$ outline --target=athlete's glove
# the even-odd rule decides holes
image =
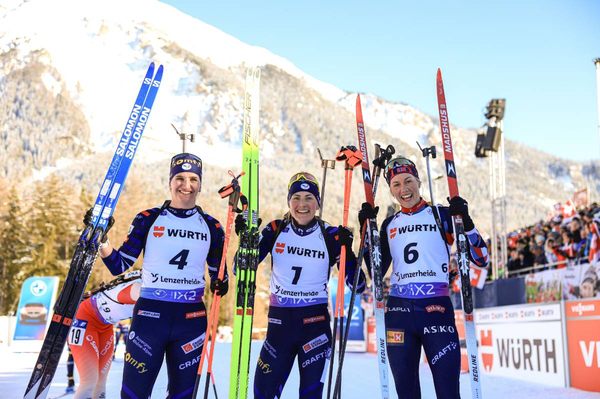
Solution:
[[[459,196],[456,196],[449,200],[449,212],[451,216],[462,215],[463,223],[465,231],[472,231],[475,227],[473,221],[469,215],[468,208],[468,204],[466,200]]]
[[[106,227],[103,235],[100,241],[102,245],[106,244],[108,239],[108,235],[107,237],[108,232],[114,224],[115,220],[113,216],[110,216],[109,219],[108,223]],[[91,208],[85,213],[83,221],[84,225],[89,226],[92,221],[93,215],[93,208]]]
[[[370,203],[366,202],[364,202],[361,209],[358,214],[359,225],[362,232],[362,229],[364,225],[365,220],[370,219],[375,219],[377,216],[379,209],[379,207],[377,207],[373,208]]]
[[[242,214],[238,214],[235,220],[235,232],[238,237],[242,231],[247,229],[246,223],[244,218]]]
[[[224,281],[217,278],[217,279],[212,280],[210,286],[211,292],[216,293],[216,295],[221,296],[221,297],[227,294],[228,290],[228,279],[224,280]]]
[[[350,249],[352,248],[353,239],[353,235],[351,231],[347,228],[343,226],[340,225],[338,228],[339,242],[340,246],[345,246]]]
[[[238,215],[235,220],[235,227],[234,227],[236,235],[239,236],[241,232],[247,229],[247,225],[245,220],[242,214],[238,214]],[[258,220],[258,226],[256,227],[260,227],[262,220],[260,217]]]
[[[90,208],[85,214],[83,220],[84,225],[88,227],[91,222],[93,217],[93,208]]]

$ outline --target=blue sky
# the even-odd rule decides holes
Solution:
[[[431,115],[436,115],[435,75],[438,67],[442,69],[451,123],[466,128],[477,128],[485,122],[482,110],[491,98],[506,98],[505,133],[507,138],[570,160],[583,161],[600,159],[600,141],[598,131],[598,112],[594,58],[600,58],[600,1],[511,0],[505,1],[340,1],[223,1],[169,0],[165,2],[249,44],[263,47],[289,60],[305,72],[318,79],[348,91],[373,93],[387,100],[410,104]]]

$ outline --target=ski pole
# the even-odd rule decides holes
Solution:
[[[321,202],[319,212],[319,218],[322,218],[323,209],[325,193],[325,189],[327,169],[335,170],[335,160],[323,159],[321,152],[319,148],[317,148],[318,153],[321,161],[321,166],[323,169],[323,174],[321,192],[320,196]]]
[[[218,396],[216,386],[214,379],[214,374],[211,374],[212,385],[213,387],[215,398],[216,399],[218,399]]]
[[[228,214],[221,261],[217,278],[222,281],[224,277],[227,252],[234,222],[234,214],[243,212],[247,206],[247,200],[240,192],[239,178],[245,173],[243,172],[236,177],[230,170],[229,173],[233,178],[231,183],[219,190],[220,198],[229,198],[228,205]],[[216,333],[216,329],[218,322],[219,306],[221,297],[215,292],[214,294],[207,326],[206,334],[193,392],[193,399],[197,397],[204,361],[207,352],[207,348],[210,340],[210,353],[208,357],[207,370],[207,379],[205,393],[206,398],[211,376]],[[242,203],[243,210],[237,209],[238,201]]]
[[[391,144],[386,147],[386,149],[382,149],[379,144],[375,144],[376,152],[375,158],[373,161],[373,174],[374,178],[373,191],[373,199],[375,199],[376,194],[378,186],[378,183],[381,173],[385,168],[395,152],[395,148]]]
[[[373,175],[375,178],[373,184],[373,200],[375,199],[379,178],[382,170],[395,152],[394,146],[390,145],[382,151],[380,144],[375,144],[375,153],[376,157],[373,162]],[[352,289],[352,293],[348,310],[348,314],[353,314],[353,310],[356,298],[359,279],[366,247],[367,222],[365,220],[362,230],[359,255],[357,261],[357,266]],[[338,370],[336,378],[336,386],[334,392],[334,399],[336,395],[339,389],[341,395],[341,376],[347,343],[349,336],[349,329],[350,323],[347,323],[342,339],[340,347],[340,361],[338,365]],[[368,154],[363,157],[363,162],[366,158],[368,162]]]
[[[430,165],[429,159],[429,155],[435,159],[436,157],[436,147],[434,146],[422,148],[418,141],[417,144],[426,160],[429,187],[431,204],[433,206],[435,206],[432,183]]]
[[[389,381],[387,363],[386,342],[385,319],[383,297],[383,277],[381,271],[381,254],[379,236],[376,220],[366,220],[363,229],[366,233],[364,240],[368,240],[369,257],[371,261],[371,271],[373,296],[375,311],[377,344],[378,346],[378,357],[381,391],[383,399],[389,399]],[[370,205],[374,207],[373,193],[373,185],[369,168],[366,134],[362,114],[360,95],[357,95],[356,104],[356,113],[357,133],[359,146],[363,152],[363,178],[366,200]],[[336,386],[341,392],[341,367],[338,372],[340,382]],[[361,249],[358,262],[362,262],[363,248],[361,242]]]
[[[470,262],[468,258],[468,244],[461,215],[452,216],[456,240],[459,269],[461,280],[462,305],[464,315],[465,333],[472,393],[474,399],[482,399],[482,394],[478,361],[478,354],[475,325],[473,315],[473,301],[470,283]],[[441,70],[438,68],[436,81],[439,116],[445,162],[450,198],[454,197],[459,195],[456,168],[453,156],[453,150],[450,127]]]
[[[333,360],[335,353],[335,345],[337,334],[338,319],[340,324],[340,332],[343,331],[345,272],[346,255],[347,251],[346,246],[341,246],[339,264],[338,283],[334,316],[334,321],[332,339],[331,360],[329,366],[329,376],[327,398],[331,398],[331,384],[333,373]],[[353,146],[347,146],[341,148],[336,157],[336,161],[345,162],[344,202],[342,226],[347,227],[349,208],[353,168],[359,165],[362,161],[362,153]]]

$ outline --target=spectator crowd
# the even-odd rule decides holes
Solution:
[[[553,268],[563,268],[570,264],[577,264],[594,263],[600,259],[600,238],[598,233],[600,226],[600,208],[596,202],[578,211],[573,217],[565,219],[562,215],[555,216],[545,221],[541,221],[531,226],[509,233],[507,237],[508,257],[506,268],[510,276],[521,275],[531,272],[532,268],[538,271]],[[501,251],[499,242],[495,249],[499,252]],[[488,249],[493,247],[488,241]]]

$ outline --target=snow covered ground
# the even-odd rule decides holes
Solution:
[[[571,388],[558,388],[506,378],[483,375],[482,380],[483,391],[486,399],[516,399],[520,398],[569,399],[583,399],[600,398],[600,394],[583,391]],[[344,363],[343,398],[379,398],[378,372],[375,354],[358,354],[348,353]],[[0,398],[13,399],[22,398],[31,373],[31,369],[37,357],[37,353],[17,353],[4,346],[0,346]],[[215,359],[213,367],[219,398],[227,398],[231,347],[231,343],[218,343],[215,349]],[[107,399],[119,398],[123,365],[124,346],[121,344],[117,349],[117,355],[109,374],[107,389]],[[53,398],[64,393],[67,383],[65,358],[61,362],[48,397]],[[423,399],[435,398],[432,377],[427,365],[423,365],[420,370]],[[282,399],[297,397],[299,376],[296,366],[285,387]],[[164,366],[159,376],[153,392],[155,398],[165,398],[167,376]],[[250,380],[253,380],[254,369],[262,342],[253,342]],[[471,398],[468,376],[464,373],[461,377],[461,397]],[[215,397],[211,390],[210,397]],[[78,375],[74,378],[78,381]],[[396,397],[395,393],[390,397]]]

